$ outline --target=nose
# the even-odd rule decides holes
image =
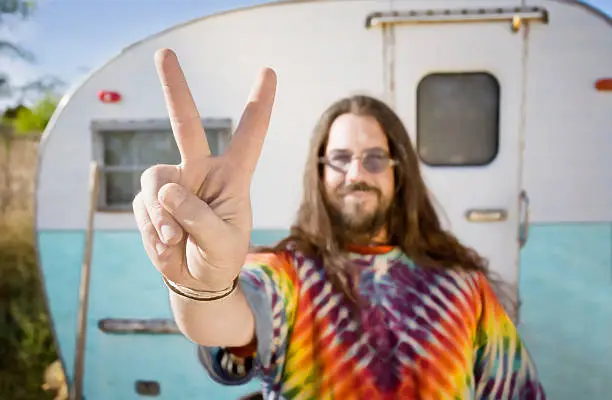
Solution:
[[[345,176],[346,183],[351,183],[363,180],[363,177],[366,172],[364,168],[360,159],[354,158],[351,162]]]

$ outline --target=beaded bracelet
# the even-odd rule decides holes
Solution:
[[[213,301],[221,299],[230,295],[236,288],[238,284],[239,278],[237,277],[233,280],[232,285],[225,289],[219,291],[199,290],[186,287],[169,280],[164,276],[162,274],[162,278],[167,287],[175,293],[181,296],[198,301]]]

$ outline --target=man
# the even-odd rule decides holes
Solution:
[[[225,384],[240,384],[259,374],[262,378],[264,397],[318,399],[541,399],[545,397],[533,363],[516,330],[493,291],[485,261],[442,229],[419,172],[418,161],[404,126],[391,109],[378,100],[360,95],[336,102],[324,114],[316,127],[308,157],[303,201],[289,237],[273,248],[249,252],[251,213],[249,197],[250,182],[268,126],[277,83],[273,72],[265,69],[254,88],[227,153],[211,158],[198,114],[174,53],[162,49],[155,57],[182,163],[178,166],[153,166],[142,175],[142,190],[134,200],[134,211],[147,253],[168,286],[175,321],[184,335],[199,345],[201,360],[212,377]]]

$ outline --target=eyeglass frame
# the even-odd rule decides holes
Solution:
[[[318,158],[319,163],[327,166],[340,173],[347,174],[354,160],[358,160],[360,164],[368,173],[375,174],[383,173],[387,166],[392,168],[399,164],[399,161],[393,157],[386,151],[381,154],[374,154],[384,156],[387,160],[387,164],[384,168],[377,172],[373,172],[367,169],[364,164],[364,161],[367,156],[372,156],[372,152],[365,151],[363,154],[357,155],[351,154],[351,158],[347,165],[346,170],[338,166],[331,164],[330,160],[328,155],[322,156]]]

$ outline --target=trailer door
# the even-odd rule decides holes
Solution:
[[[369,26],[382,28],[385,45],[386,97],[405,122],[422,163],[424,177],[440,210],[442,221],[465,244],[475,249],[488,260],[491,268],[510,285],[512,298],[517,296],[518,266],[521,227],[524,222],[521,188],[521,142],[523,114],[523,91],[524,33],[520,25],[543,16],[532,9],[525,11],[514,9],[508,12],[501,10],[477,12],[469,10],[431,11],[398,10],[394,13],[372,15],[368,20]],[[508,309],[514,318],[516,310]]]

